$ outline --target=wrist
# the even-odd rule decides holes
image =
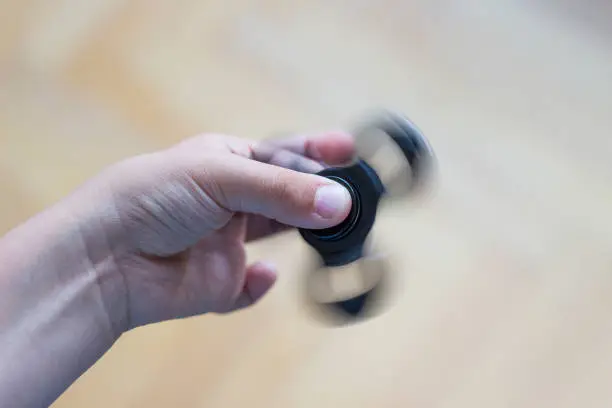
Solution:
[[[108,333],[105,337],[114,342],[123,332],[125,316],[124,302],[125,294],[122,276],[116,265],[117,242],[112,242],[107,226],[113,217],[112,203],[107,200],[97,199],[91,195],[93,189],[82,189],[61,202],[38,214],[0,238],[0,274],[10,287],[0,286],[0,291],[11,290],[16,296],[4,297],[4,301],[13,301],[6,310],[30,312],[42,303],[48,302],[67,310],[78,307],[81,314],[90,315],[100,326],[100,330]]]
[[[77,194],[32,218],[0,239],[0,311],[0,372],[10,367],[11,375],[0,379],[0,400],[15,406],[47,406],[109,349],[121,334],[121,314],[106,306],[119,298],[114,293],[121,290],[112,268],[112,254],[88,237],[101,230],[95,223],[98,204],[94,204],[86,211],[86,207],[76,205],[84,199]]]
[[[87,289],[90,293],[92,308],[105,317],[104,327],[109,333],[109,339],[115,341],[129,329],[128,296],[125,279],[120,266],[120,260],[129,252],[125,234],[115,204],[111,189],[103,177],[99,177],[86,184],[69,197],[58,209],[72,226],[66,231],[67,241],[72,248],[64,250],[76,250],[74,256],[77,260],[77,268],[74,272],[78,279],[84,279],[88,281]],[[87,278],[77,276],[87,274]]]

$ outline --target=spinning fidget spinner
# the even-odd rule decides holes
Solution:
[[[379,305],[388,281],[389,267],[384,257],[373,255],[366,247],[366,242],[373,228],[382,203],[412,196],[428,183],[434,161],[434,154],[424,135],[406,118],[393,113],[385,113],[376,120],[364,125],[355,134],[357,159],[343,167],[326,168],[317,174],[340,183],[349,191],[352,199],[351,212],[341,224],[325,229],[299,229],[301,235],[317,254],[317,266],[307,275],[306,294],[310,303],[327,316],[336,316],[342,322],[350,322],[373,314],[373,309]],[[342,274],[348,266],[350,271],[356,268],[360,283],[356,289],[347,289],[339,294],[331,288],[333,274]],[[389,174],[389,169],[382,175],[385,166],[374,166],[376,155],[381,152],[381,161],[385,164],[392,162],[390,154],[382,154],[390,146],[399,157],[402,166]]]

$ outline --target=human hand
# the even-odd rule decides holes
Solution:
[[[351,204],[348,192],[331,180],[312,174],[323,168],[322,161],[335,166],[353,158],[353,138],[345,134],[329,133],[314,137],[296,137],[265,145],[234,137],[213,134],[195,137],[168,149],[127,159],[106,169],[59,202],[0,237],[0,374],[0,401],[11,406],[47,406],[104,354],[124,332],[146,324],[207,313],[226,313],[253,305],[269,291],[276,279],[276,269],[263,261],[246,266],[245,243],[291,227],[326,228],[339,224],[349,213]]]
[[[167,150],[132,158],[109,168],[94,184],[105,189],[112,198],[116,216],[103,224],[104,237],[86,237],[91,253],[101,253],[106,241],[112,249],[112,262],[89,261],[97,266],[106,310],[117,331],[122,332],[145,324],[206,313],[226,313],[253,305],[267,293],[276,280],[276,269],[264,261],[246,265],[245,243],[273,234],[291,227],[326,228],[339,224],[349,213],[351,205],[349,193],[337,183],[313,174],[323,168],[323,164],[336,165],[349,161],[354,153],[353,138],[343,133],[329,133],[317,136],[290,138],[266,145],[230,136],[213,134],[194,137]],[[96,258],[108,260],[104,255]]]

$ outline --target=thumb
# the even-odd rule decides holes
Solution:
[[[295,227],[316,229],[327,228],[340,224],[348,215],[352,206],[350,193],[340,184],[321,176],[299,172],[233,155],[215,159],[215,163],[208,162],[206,171],[194,173],[195,181],[201,186],[222,206],[231,212],[242,212],[261,215]]]

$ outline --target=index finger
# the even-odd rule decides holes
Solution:
[[[261,142],[254,146],[254,150],[269,151],[275,148],[284,150],[304,157],[312,160],[330,165],[339,165],[351,161],[356,151],[354,138],[351,134],[340,131],[331,131],[314,134],[299,134],[294,136]]]

